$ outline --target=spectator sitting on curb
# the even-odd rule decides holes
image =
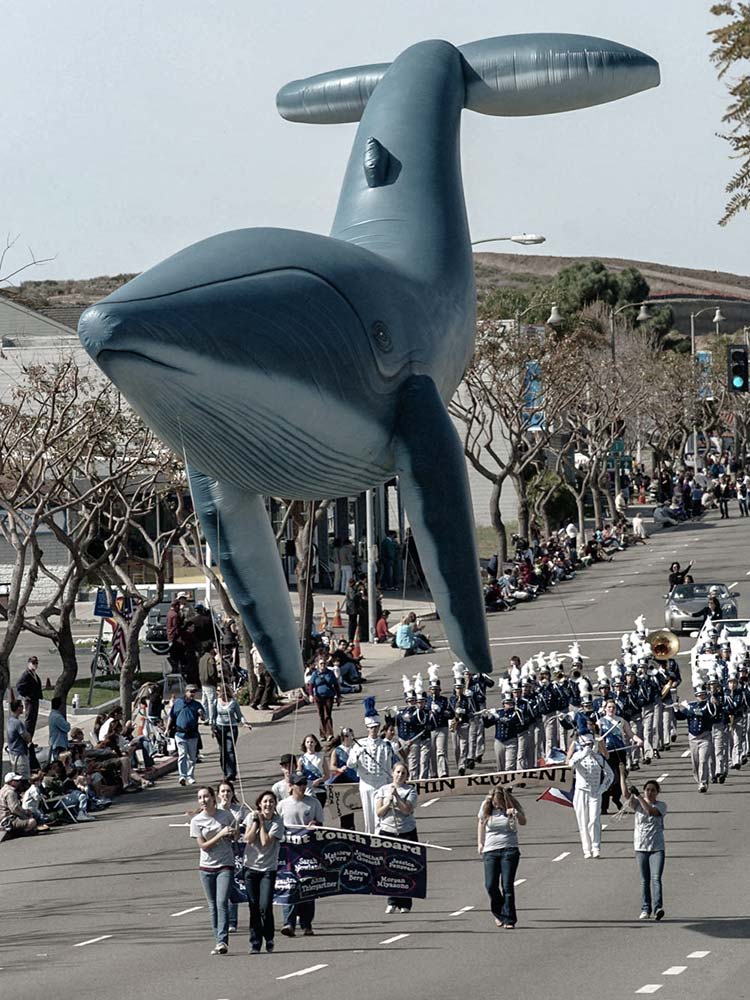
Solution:
[[[39,824],[30,812],[22,807],[19,793],[24,781],[24,776],[12,771],[6,774],[3,786],[0,790],[0,829],[8,836],[15,837],[34,834],[45,831],[50,828],[45,824]]]

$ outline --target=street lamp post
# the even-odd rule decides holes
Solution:
[[[640,301],[642,302],[626,303],[617,308],[610,307],[610,345],[612,360],[614,363],[616,359],[615,334],[615,317],[624,310],[632,307],[639,306],[639,312],[636,318],[636,322],[648,321],[651,317],[647,301]]]
[[[695,312],[691,312],[690,317],[691,355],[694,364],[696,355],[695,340],[695,321],[698,316],[715,308],[714,316],[712,321],[715,325],[715,331],[718,336],[719,330],[719,325],[725,318],[722,313],[719,306],[709,305]],[[693,464],[694,474],[698,473],[698,450],[697,427],[694,419],[692,431],[693,443]]]
[[[523,245],[536,245],[544,243],[547,240],[545,236],[537,234],[528,234],[524,233],[515,235],[485,238],[471,242],[472,247],[473,246],[485,243],[501,241],[509,241]]]

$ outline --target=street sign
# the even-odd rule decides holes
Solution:
[[[612,443],[610,449],[610,454],[619,454],[624,453],[625,447],[624,438],[616,438]]]
[[[99,588],[96,594],[95,605],[93,613],[95,617],[106,618],[112,616],[112,612],[108,602],[107,594],[105,588]]]

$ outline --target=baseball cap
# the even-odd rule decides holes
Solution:
[[[15,772],[10,772],[6,773],[4,780],[5,784],[15,781],[23,781],[23,776]]]
[[[290,754],[285,754],[280,757],[279,764],[282,766],[290,766],[294,761],[294,757]]]
[[[289,783],[296,786],[307,785],[307,779],[305,775],[301,772],[296,772],[289,777]]]

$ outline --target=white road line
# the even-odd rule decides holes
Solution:
[[[379,944],[384,945],[390,944],[406,938],[411,935],[407,933],[402,933],[391,937],[379,942]]]
[[[111,938],[114,935],[108,934],[74,944],[73,947],[81,947],[107,939]]]
[[[172,828],[178,828],[189,827],[190,823],[171,823],[167,825]]]
[[[658,782],[660,784],[669,777],[669,773],[665,773],[661,775],[656,779]]]
[[[431,799],[426,802],[420,804],[421,808],[426,808],[439,801],[439,797],[438,797]]]
[[[298,971],[277,977],[277,980],[285,980],[290,978],[302,976],[328,967],[327,964],[318,964]]]
[[[522,884],[526,882],[528,880],[524,878],[522,878],[514,881],[514,887]]]
[[[679,975],[686,970],[687,966],[671,966],[662,973],[662,975],[668,976],[674,976]]]
[[[711,952],[707,950],[698,950],[690,953],[685,957],[690,958],[703,958],[709,955]]]
[[[193,912],[203,909],[203,905],[198,905],[183,910],[175,913],[170,914],[171,917],[177,917]]]
[[[690,749],[686,749],[681,755],[682,758],[686,758],[686,757],[690,756],[691,752]]]
[[[449,914],[452,916],[458,916],[463,914],[474,909],[476,907],[469,905],[471,906],[466,906]]]
[[[661,989],[663,984],[647,984],[634,992],[637,994],[652,994],[656,992]]]
[[[551,860],[554,862],[558,862],[565,859],[565,858],[569,856],[570,852],[562,852],[561,854]]]
[[[608,828],[608,824],[604,823],[606,824],[602,824],[601,828],[602,830],[606,830]]]

